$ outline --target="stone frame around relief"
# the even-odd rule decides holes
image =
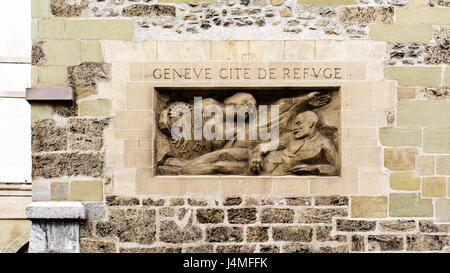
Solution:
[[[234,84],[222,82],[214,84],[206,84],[203,82],[197,85],[192,82],[185,85],[179,81],[168,86],[164,84],[159,83],[152,87],[154,120],[153,127],[155,139],[153,141],[152,157],[154,161],[154,166],[152,170],[152,177],[156,179],[176,178],[177,179],[192,179],[221,177],[225,178],[250,179],[265,179],[272,178],[281,179],[319,178],[324,179],[341,178],[342,172],[342,140],[341,136],[342,132],[341,127],[341,86],[336,84],[318,84],[318,82],[307,84],[303,82],[300,84],[287,83],[259,82]],[[274,96],[280,98],[292,96],[292,94],[303,95],[317,91],[322,93],[331,95],[331,102],[314,110],[320,117],[322,121],[321,130],[323,124],[330,125],[329,121],[324,121],[324,117],[332,115],[335,120],[333,125],[336,129],[334,138],[330,138],[336,147],[337,153],[337,175],[316,175],[312,174],[300,175],[289,174],[277,175],[265,175],[207,174],[159,174],[156,169],[157,163],[158,136],[161,132],[158,127],[158,120],[160,109],[155,109],[161,106],[156,99],[159,93],[171,94],[176,93],[175,96],[186,98],[190,96],[201,95],[215,93],[211,98],[225,97],[224,93],[231,95],[237,92],[248,92],[254,95],[258,98],[264,97],[263,93],[268,94],[279,93]],[[181,92],[189,92],[195,93],[192,95],[186,95]],[[263,99],[261,104],[267,103],[269,99]],[[217,90],[222,94],[217,96]],[[324,110],[327,107],[333,109]],[[327,114],[331,112],[334,114]]]

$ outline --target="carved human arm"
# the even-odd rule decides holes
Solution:
[[[276,144],[276,146],[270,145],[264,145],[260,144],[254,149],[250,158],[249,165],[251,172],[256,173],[260,172],[262,169],[262,164],[264,156],[269,152],[273,151],[277,151],[286,148],[288,142],[291,135],[290,133],[283,135]]]

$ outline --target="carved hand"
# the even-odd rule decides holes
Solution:
[[[312,92],[307,95],[308,101],[308,103],[312,106],[316,107],[320,107],[327,104],[331,101],[331,96],[329,95],[320,95],[320,92]]]
[[[250,162],[250,169],[253,173],[257,173],[261,171],[262,169],[262,164],[263,158],[261,153],[259,152],[254,152],[251,157]]]

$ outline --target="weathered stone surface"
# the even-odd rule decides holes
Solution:
[[[213,251],[213,245],[201,245],[199,246],[195,246],[187,247],[183,249],[183,253],[212,253]]]
[[[348,204],[348,197],[344,196],[318,196],[314,198],[314,204],[317,206],[347,206]]]
[[[301,223],[331,223],[333,218],[336,217],[343,217],[347,216],[348,213],[346,209],[338,208],[326,208],[322,209],[316,208],[306,208],[298,211],[298,215],[299,215],[298,221]]]
[[[175,209],[166,207],[159,209],[159,215],[162,217],[173,217],[177,214],[176,213]]]
[[[397,173],[392,173],[390,176],[390,188],[394,190],[412,191],[421,189],[420,188],[420,177],[418,177],[416,173],[412,172],[401,172]]]
[[[433,205],[431,199],[420,199],[420,195],[413,193],[390,193],[389,208],[389,213],[391,217],[433,217]]]
[[[382,218],[387,217],[387,208],[388,202],[386,196],[353,196],[351,200],[351,216],[354,218]]]
[[[139,199],[135,197],[127,197],[123,196],[109,195],[111,196],[106,196],[106,202],[108,206],[135,206],[139,205]]]
[[[45,64],[46,60],[45,49],[45,43],[43,42],[34,42],[32,46],[32,56],[31,61],[32,59],[32,65],[40,65]]]
[[[63,151],[67,150],[67,128],[58,126],[54,120],[47,119],[45,120],[37,121],[33,123],[32,128],[32,152],[55,151]]]
[[[419,221],[419,227],[421,232],[430,233],[450,233],[450,224],[437,224],[433,223],[433,221],[432,221],[423,220]]]
[[[247,230],[247,241],[252,242],[263,242],[268,240],[269,239],[268,230],[270,228],[266,227],[261,227],[258,226],[254,227],[248,227]]]
[[[379,222],[380,230],[386,232],[405,232],[412,231],[416,230],[416,222],[413,220],[394,220],[390,221],[381,221]]]
[[[155,210],[149,209],[142,209],[130,208],[126,209],[118,208],[111,208],[109,218],[107,221],[101,221],[96,224],[96,230],[98,235],[102,237],[117,236],[120,242],[136,242],[142,244],[152,244],[155,240],[156,229],[155,220]],[[169,226],[166,232],[169,232]],[[160,225],[163,226],[164,222]]]
[[[189,198],[188,200],[188,204],[191,206],[206,206],[208,205],[208,201],[206,200],[197,199],[193,199]]]
[[[282,247],[283,253],[309,253],[313,252],[310,246],[309,246],[305,244],[300,244],[296,243],[298,244],[291,244],[283,245]]]
[[[224,211],[221,209],[197,209],[197,221],[200,223],[222,223],[224,220]]]
[[[163,199],[156,199],[150,198],[146,198],[142,200],[142,205],[145,206],[164,206],[165,202],[165,200]]]
[[[316,236],[316,240],[322,242],[331,241],[344,242],[347,240],[346,236],[339,235],[335,236],[331,236],[332,226],[317,226],[315,229]]]
[[[353,235],[351,238],[351,250],[354,251],[361,252],[365,251],[365,244],[364,237],[359,235]]]
[[[290,198],[286,198],[286,205],[291,206],[310,206],[311,204],[311,198],[309,197],[294,197]]]
[[[349,247],[346,245],[341,245],[339,246],[329,246],[319,247],[318,249],[314,249],[313,252],[316,253],[348,253],[349,251]]]
[[[186,226],[182,228],[182,227],[178,226],[174,221],[162,221],[160,225],[160,231],[159,239],[164,242],[169,243],[186,243],[200,241],[202,237],[202,230],[192,224],[192,216],[191,216]]]
[[[394,7],[340,7],[338,10],[339,20],[344,23],[360,24],[377,23],[392,23],[394,16]]]
[[[79,98],[87,97],[92,94],[96,93],[96,82],[101,81],[106,81],[110,79],[111,75],[111,64],[93,63],[83,63],[76,66],[68,66],[68,78],[70,86],[74,88]]]
[[[415,156],[417,153],[417,148],[386,148],[384,151],[384,166],[390,170],[399,171],[410,171],[415,169]]]
[[[84,238],[80,239],[80,252],[83,253],[112,253],[116,252],[116,242],[113,240],[99,240],[87,239]]]
[[[293,227],[289,226],[287,227],[274,227],[273,230],[273,240],[276,241],[306,242],[310,242],[312,239],[313,230],[311,227],[303,226],[297,226]]]
[[[242,202],[242,198],[240,197],[228,197],[223,201],[223,205],[226,206],[231,206],[240,205]]]
[[[103,131],[109,124],[109,119],[87,119],[71,118],[69,122],[69,148],[72,150],[100,150],[103,146]]]
[[[26,207],[26,217],[29,219],[86,219],[86,213],[85,208],[83,204],[79,202],[69,202],[34,202]]]
[[[440,87],[430,88],[418,88],[417,93],[418,98],[423,99],[446,99],[450,98],[450,87],[444,86]]]
[[[407,235],[407,250],[410,251],[431,251],[440,250],[449,243],[449,239],[447,235]]]
[[[291,209],[283,209],[270,208],[262,210],[261,215],[261,222],[264,223],[293,223],[294,219],[294,211]]]
[[[237,209],[229,209],[227,210],[229,223],[238,224],[247,224],[254,223],[256,220],[256,208],[239,208]]]
[[[183,248],[179,247],[151,247],[147,248],[139,247],[121,247],[119,251],[121,253],[181,253]]]
[[[255,250],[255,246],[245,245],[218,245],[216,251],[218,253],[253,253]]]
[[[376,251],[398,251],[403,250],[403,238],[399,236],[391,235],[370,235],[369,237],[368,235],[369,250]]]
[[[105,215],[105,206],[103,203],[97,202],[83,202],[84,207],[85,205],[86,213],[86,218],[89,220],[98,220],[103,219],[103,218]]]
[[[337,219],[336,222],[336,230],[339,231],[357,231],[362,232],[371,231],[375,230],[376,225],[375,221],[354,220],[341,219]]]
[[[134,4],[123,9],[122,13],[124,16],[133,17],[161,17],[159,16],[175,17],[176,15],[176,9],[174,6],[164,5],[150,5],[138,4]]]
[[[208,227],[206,230],[206,241],[209,242],[241,242],[243,239],[243,228],[241,227],[228,227],[221,226],[217,227]]]
[[[51,185],[50,189],[51,191],[51,200],[54,201],[65,201],[69,200],[69,183],[61,182],[52,182]]]
[[[171,198],[169,201],[170,206],[184,206],[185,204],[185,200],[182,198]]]
[[[425,47],[426,56],[424,61],[428,64],[450,64],[450,51],[449,53],[450,45],[450,27],[446,26],[440,26],[433,29],[433,39],[431,43]]]
[[[90,1],[86,0],[73,1],[65,0],[51,0],[51,13],[56,16],[65,17],[75,17],[80,16],[82,11],[88,7]]]
[[[275,245],[261,245],[260,248],[260,252],[263,253],[279,253],[280,251],[280,247]]]
[[[54,221],[33,221],[30,234],[29,253],[80,253],[79,236],[79,223],[77,219],[76,221],[70,220],[60,220]]]

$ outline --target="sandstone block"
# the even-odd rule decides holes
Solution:
[[[439,87],[441,83],[441,68],[437,67],[423,67],[401,66],[387,66],[384,70],[384,74],[386,79],[397,80],[399,85],[408,87],[409,86]]]
[[[436,218],[438,222],[450,222],[450,199],[437,199],[436,202]]]
[[[97,41],[80,41],[80,54],[81,62],[94,62],[99,63],[103,62],[103,56],[101,46],[99,42]]]
[[[450,175],[450,156],[438,156],[436,160],[436,166],[437,174],[440,175]]]
[[[433,205],[431,199],[420,199],[419,194],[413,193],[390,193],[389,208],[389,215],[392,217],[433,217]]]
[[[31,14],[32,18],[45,18],[49,17],[50,13],[50,0],[35,0],[31,1]]]
[[[83,253],[112,253],[116,252],[116,242],[113,240],[95,240],[91,239],[81,238],[80,241],[80,252]]]
[[[446,101],[398,101],[397,116],[397,126],[404,127],[445,127],[450,126],[450,115],[448,111],[450,107],[450,102]]]
[[[69,183],[57,182],[52,182],[51,185],[50,189],[51,191],[51,200],[54,201],[65,201],[69,200]]]
[[[387,196],[354,196],[351,200],[351,214],[352,218],[383,218],[387,217]]]
[[[446,197],[447,192],[446,187],[446,178],[444,177],[423,177],[422,180],[422,196],[425,197]]]
[[[103,181],[72,181],[70,185],[70,200],[75,201],[103,201]]]
[[[412,191],[419,190],[420,188],[420,177],[416,176],[416,174],[411,172],[402,172],[400,173],[392,173],[390,176],[390,188],[394,190],[401,190]]]
[[[57,151],[63,151],[67,150],[67,128],[62,127],[58,126],[54,120],[46,119],[45,120],[37,121],[33,123],[32,128],[32,152]]]
[[[38,31],[37,35],[39,40],[60,40],[64,39],[64,20],[62,19],[40,19],[38,22]]]
[[[425,128],[423,138],[424,148],[424,152],[429,153],[450,153],[450,129],[446,128]],[[450,118],[450,110],[447,110],[449,116]]]
[[[390,128],[380,128],[380,141],[382,145],[387,146],[421,146],[422,138],[422,133],[420,129],[416,129],[396,128],[388,127]]]
[[[395,171],[411,171],[415,169],[415,156],[417,153],[417,149],[413,148],[388,148],[384,150],[384,166],[389,169]]]
[[[67,85],[68,74],[67,73],[67,67],[63,66],[42,66],[44,67],[39,67],[39,87],[66,87]]]
[[[102,117],[110,116],[111,112],[111,101],[109,100],[90,100],[86,101],[82,101],[79,105],[80,112],[80,116]]]
[[[67,20],[65,26],[65,39],[70,40],[82,39],[87,40],[133,40],[133,21],[129,20]]]
[[[391,42],[429,42],[432,37],[432,25],[412,24],[372,24],[369,26],[370,32],[370,36],[372,40],[377,40]]]
[[[450,25],[449,9],[444,8],[435,8],[431,9],[399,9],[396,14],[396,23],[403,24],[401,23],[414,24],[422,24],[445,25]]]

